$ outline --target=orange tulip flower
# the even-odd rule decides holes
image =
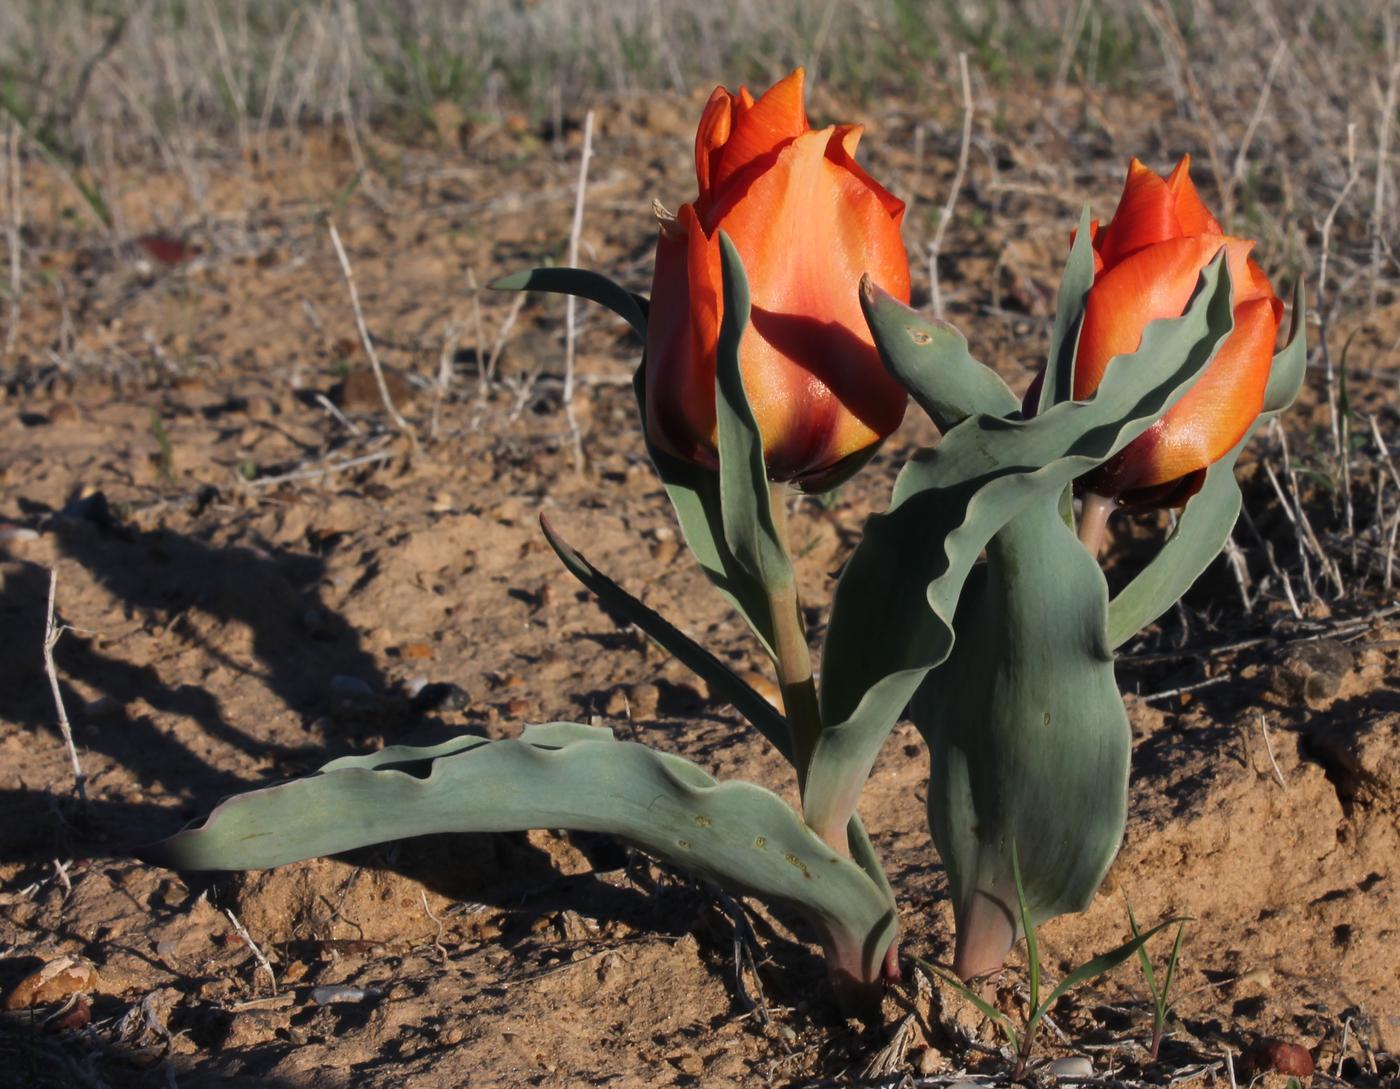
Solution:
[[[838,464],[884,438],[901,423],[906,392],[884,371],[859,305],[857,284],[867,271],[884,290],[907,302],[911,283],[900,228],[905,206],[866,174],[853,158],[863,127],[847,125],[811,130],[803,107],[803,72],[799,68],[756,100],[744,87],[735,96],[718,87],[707,102],[696,137],[697,199],[662,219],[652,294],[646,368],[647,429],[653,441],[679,457],[712,467],[716,464],[715,359],[722,306],[719,230],[727,232],[744,262],[752,297],[751,323],[740,345],[740,362],[745,389],[760,429],[770,479],[817,488]]]
[[[1283,308],[1261,267],[1249,256],[1255,242],[1226,236],[1201,200],[1189,176],[1190,158],[1185,155],[1165,180],[1134,158],[1115,216],[1094,235],[1095,279],[1087,298],[1075,365],[1074,398],[1091,397],[1112,357],[1136,351],[1149,321],[1182,315],[1203,270],[1224,247],[1233,290],[1235,327],[1205,372],[1173,408],[1130,445],[1079,483],[1086,493],[1117,499],[1123,505],[1153,508],[1183,505],[1201,486],[1206,469],[1235,446],[1261,412]]]

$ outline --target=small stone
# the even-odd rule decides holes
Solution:
[[[1045,1070],[1051,1075],[1057,1078],[1088,1078],[1093,1076],[1093,1069],[1091,1061],[1087,1058],[1079,1056],[1069,1056],[1056,1059],[1047,1064]]]
[[[39,539],[39,533],[31,528],[7,524],[0,524],[0,545],[31,541]]]
[[[418,681],[410,682],[409,693],[413,708],[418,711],[461,712],[468,710],[472,702],[472,696],[468,691],[454,684],[437,682],[430,683],[423,679],[421,685]],[[414,685],[419,685],[414,692]]]
[[[425,660],[434,658],[434,648],[428,643],[416,642],[404,644],[400,649],[400,656],[405,659],[412,660]]]
[[[744,670],[739,673],[739,678],[751,687],[760,696],[782,714],[783,704],[782,693],[773,680],[766,676],[751,670]]]
[[[1335,697],[1344,679],[1354,666],[1354,656],[1346,646],[1333,639],[1322,639],[1299,644],[1289,650],[1282,659],[1271,671],[1270,682],[1274,693],[1287,699],[1314,704],[1327,702]]]
[[[610,694],[604,707],[605,715],[612,717],[620,717],[629,713],[630,707],[626,692],[621,688],[616,688]]]
[[[97,970],[91,962],[79,957],[60,956],[50,961],[21,981],[6,999],[5,1008],[9,1010],[20,1010],[63,1000],[74,994],[88,993],[95,989],[99,981]]]
[[[528,698],[521,696],[517,696],[508,700],[505,705],[505,709],[506,713],[512,716],[519,717],[528,713],[531,706],[531,702]]]
[[[672,1062],[681,1073],[694,1077],[698,1077],[704,1073],[705,1065],[703,1059],[692,1052],[672,1057]]]
[[[652,549],[652,558],[659,565],[663,567],[669,565],[679,552],[680,547],[677,541],[673,537],[659,540],[655,543]]]
[[[300,960],[294,960],[282,968],[279,975],[279,979],[282,984],[290,985],[299,981],[304,978],[308,970],[308,965]]]
[[[1241,1054],[1237,1067],[1237,1074],[1247,1080],[1262,1074],[1276,1073],[1299,1078],[1312,1076],[1315,1070],[1315,1063],[1309,1051],[1301,1045],[1276,1038],[1266,1037],[1255,1041]]]
[[[275,409],[271,401],[262,397],[251,397],[246,402],[245,411],[247,416],[253,420],[267,420],[276,414]]]
[[[369,366],[354,369],[332,390],[332,398],[340,408],[353,412],[382,411],[383,401],[374,372]],[[383,372],[386,387],[395,406],[401,406],[412,397],[413,390],[405,378],[396,371],[387,368]]]
[[[945,1062],[944,1057],[938,1049],[931,1047],[927,1047],[920,1053],[917,1063],[917,1070],[921,1077],[933,1076],[943,1069]]]
[[[660,691],[657,685],[649,683],[641,683],[631,686],[628,692],[628,698],[631,708],[632,718],[651,719],[657,714],[660,696]]]
[[[343,985],[330,985],[314,988],[311,993],[312,1001],[318,1005],[347,1004],[358,1004],[380,997],[380,992],[373,988],[362,988]]]
[[[75,425],[81,422],[81,415],[76,407],[70,401],[59,401],[52,406],[49,413],[49,423],[54,426],[63,427]]]
[[[462,1042],[465,1036],[463,1029],[459,1026],[453,1025],[442,1030],[438,1035],[438,1041],[445,1046],[454,1046]]]
[[[84,704],[83,713],[85,718],[91,721],[116,718],[122,714],[124,707],[122,703],[110,695],[104,694]]]
[[[331,690],[336,696],[355,698],[374,695],[370,685],[361,678],[344,675],[336,675],[331,678],[330,685]]]

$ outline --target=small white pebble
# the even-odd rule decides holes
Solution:
[[[317,986],[311,993],[311,998],[317,1005],[328,1005],[337,1003],[354,1004],[380,997],[380,992],[373,988],[362,988],[343,985]]]
[[[1092,1062],[1087,1057],[1071,1056],[1052,1060],[1045,1068],[1048,1073],[1057,1078],[1088,1078],[1093,1076]]]

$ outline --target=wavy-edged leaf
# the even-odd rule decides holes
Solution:
[[[1057,494],[1046,494],[1001,529],[987,546],[986,559],[966,582],[954,621],[958,637],[947,660],[928,675],[911,703],[911,717],[929,745],[928,827],[946,869],[957,926],[956,970],[969,978],[997,968],[1028,914],[1033,925],[1088,904],[1120,846],[1126,814],[1131,732],[1103,636],[1108,591],[1096,562],[1058,515]],[[1019,891],[1011,845],[1019,852]]]
[[[647,338],[648,301],[643,297],[628,291],[607,277],[594,271],[567,267],[539,267],[499,278],[486,285],[492,290],[535,291],[576,296],[601,304],[627,321],[644,343]]]
[[[694,763],[632,743],[571,737],[566,724],[551,724],[547,731],[555,748],[513,739],[480,744],[443,756],[400,756],[401,762],[427,770],[421,775],[394,769],[342,765],[311,777],[233,797],[220,803],[201,826],[185,830],[144,851],[145,860],[177,869],[259,869],[416,835],[453,832],[501,832],[543,827],[609,833],[733,891],[793,907],[815,924],[825,940],[859,958],[854,968],[873,980],[895,930],[895,914],[886,894],[857,864],[832,852],[779,796],[747,782],[718,783]]]
[[[674,509],[688,548],[709,580],[745,621],[770,657],[774,656],[774,638],[767,594],[762,585],[735,556],[725,538],[721,509],[720,480],[718,472],[691,463],[667,453],[646,437],[647,449]],[[635,373],[633,385],[641,420],[646,419],[645,360]]]
[[[1005,417],[1020,408],[1020,402],[997,374],[972,357],[964,336],[950,323],[921,314],[878,287],[868,275],[861,280],[859,300],[885,368],[900,382],[940,430],[945,432],[975,413]]]
[[[640,628],[693,672],[705,680],[713,693],[727,700],[791,763],[792,753],[785,719],[776,709],[716,657],[594,567],[584,556],[559,537],[542,515],[540,522],[547,541],[566,568],[606,606]]]
[[[721,504],[724,534],[731,552],[771,597],[776,590],[792,586],[795,577],[786,548],[779,536],[774,521],[761,433],[746,395],[740,363],[740,345],[749,322],[750,295],[746,274],[739,253],[726,232],[720,232],[723,309],[716,354],[716,406]]]
[[[1152,561],[1114,597],[1109,606],[1107,634],[1110,648],[1116,649],[1168,610],[1185,593],[1225,546],[1239,513],[1242,497],[1235,475],[1235,461],[1259,428],[1291,405],[1301,385],[1306,365],[1305,308],[1302,279],[1295,286],[1292,317],[1286,345],[1274,357],[1265,396],[1264,411],[1233,449],[1208,469],[1201,490],[1187,502],[1174,530]]]
[[[1073,399],[1075,362],[1088,294],[1094,283],[1094,255],[1090,233],[1090,210],[1087,203],[1082,210],[1079,224],[1060,284],[1050,350],[1039,394],[1036,415],[1042,414],[1053,405]]]
[[[992,536],[1041,496],[1058,496],[1069,483],[1129,444],[1189,389],[1233,328],[1229,276],[1219,256],[1204,271],[1184,316],[1149,324],[1137,352],[1110,365],[1095,396],[1087,402],[1064,402],[1027,421],[983,415],[969,417],[950,431],[935,449],[918,453],[899,474],[889,510],[872,517],[837,586],[823,657],[821,699],[824,728],[809,766],[805,797],[807,819],[824,832],[845,823],[886,735],[925,676],[948,657],[953,645],[953,617],[965,579]]]
[[[733,554],[725,540],[720,515],[720,486],[718,474],[664,452],[647,438],[647,449],[676,511],[688,547],[712,583],[748,623],[771,657],[773,645],[766,593]],[[541,267],[499,278],[487,286],[499,290],[531,290],[572,295],[600,303],[627,320],[644,342],[647,338],[648,300],[627,290],[601,274],[583,269]],[[634,388],[641,420],[645,420],[645,357],[635,373]]]

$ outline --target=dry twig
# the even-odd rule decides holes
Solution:
[[[569,430],[575,471],[581,473],[585,467],[580,432],[573,406],[576,324],[576,298],[571,294],[566,297],[565,322],[566,330],[564,376],[562,399]],[[594,123],[594,111],[588,110],[584,120],[582,146],[568,250],[568,265],[577,268],[580,236],[582,230],[589,163],[591,158]]]
[[[934,235],[928,246],[928,260],[932,305],[935,318],[943,319],[944,314],[937,265],[947,227],[951,220],[967,169],[971,139],[974,107],[966,52],[959,52],[959,69],[964,105],[959,154],[954,176],[947,199],[941,211]]]
[[[374,374],[384,407],[397,428],[408,437],[412,450],[416,453],[419,445],[415,431],[409,423],[397,410],[390,395],[379,358],[365,320],[354,279],[353,271],[334,221],[327,219],[329,233],[346,283],[358,333]]]
[[[49,582],[43,652],[45,667],[56,709],[59,727],[69,758],[74,777],[75,793],[80,804],[86,805],[85,777],[80,764],[70,725],[63,702],[53,655],[54,648],[62,634],[70,628],[66,625],[55,626],[56,570],[51,569]]]

